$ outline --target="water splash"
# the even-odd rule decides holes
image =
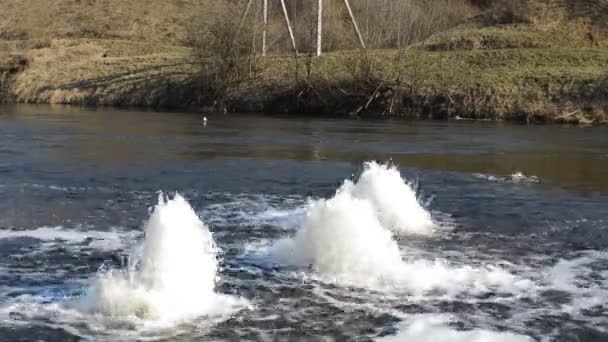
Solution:
[[[532,175],[530,176],[526,175],[519,171],[518,171],[508,176],[503,177],[494,175],[479,173],[473,173],[472,175],[477,178],[488,181],[493,182],[518,183],[539,183],[542,181],[539,177]]]
[[[481,293],[498,289],[507,289],[511,292],[527,288],[532,285],[529,281],[517,277],[499,267],[493,266],[473,267],[469,266],[455,267],[445,260],[403,260],[399,247],[393,235],[395,230],[429,234],[432,224],[430,216],[416,201],[415,194],[403,181],[396,169],[374,163],[367,163],[364,172],[356,183],[346,181],[332,199],[311,200],[308,205],[303,225],[294,236],[277,241],[270,249],[270,253],[286,264],[309,268],[325,280],[360,287],[405,291],[418,295],[433,291],[448,295],[455,295],[462,292]]]
[[[434,341],[455,342],[532,342],[533,338],[508,332],[498,332],[482,329],[476,329],[465,331],[456,330],[449,325],[452,317],[445,315],[438,315],[428,314],[412,317],[402,324],[402,330],[395,336],[389,336],[378,339],[376,341],[388,342],[407,341],[430,342]]]
[[[370,202],[353,197],[350,192],[341,191],[334,198],[327,200],[323,199],[310,202],[304,225],[293,238],[289,238],[278,241],[273,247],[273,252],[281,259],[290,264],[302,266],[312,266],[315,271],[333,278],[338,281],[356,284],[360,283],[376,286],[382,285],[385,277],[391,276],[402,263],[398,247],[390,231],[382,226]]]
[[[529,176],[522,173],[522,172],[518,171],[509,176],[509,180],[515,183],[539,183],[540,179],[536,176],[532,175]]]
[[[375,162],[366,162],[362,173],[356,183],[346,180],[338,192],[349,192],[353,197],[370,201],[379,219],[383,226],[397,233],[428,235],[432,234],[434,225],[430,214],[419,202],[415,191],[410,184],[405,182],[397,168],[393,166],[379,164]]]
[[[84,311],[114,317],[136,317],[140,319],[170,322],[190,319],[201,316],[220,316],[229,314],[243,307],[245,300],[235,297],[214,292],[218,270],[218,249],[208,228],[199,218],[184,198],[177,193],[173,199],[166,199],[161,195],[146,225],[144,243],[133,252],[125,269],[102,272],[95,277],[86,295],[78,300],[77,306]]]

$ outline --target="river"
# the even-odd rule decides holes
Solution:
[[[209,115],[205,123],[201,114],[55,106],[0,105],[0,341],[59,340],[298,340],[497,341],[608,341],[608,127],[524,126],[503,123],[378,120],[374,121],[250,115]],[[381,164],[391,159],[395,167]]]

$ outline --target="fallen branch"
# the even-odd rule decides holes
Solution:
[[[374,100],[382,86],[384,85],[384,82],[381,82],[379,86],[377,87],[369,98],[369,99],[364,107],[366,109],[368,109],[369,106],[373,100]]]

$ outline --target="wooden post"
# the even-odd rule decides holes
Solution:
[[[318,8],[317,29],[317,56],[321,56],[322,52],[322,31],[323,24],[322,26],[323,16],[323,0],[318,0]]]
[[[356,32],[360,42],[362,48],[366,50],[366,47],[362,36],[355,18],[353,12],[349,3],[349,0],[344,0],[344,2],[346,6],[348,11],[354,28]]]
[[[263,0],[263,22],[262,43],[262,56],[266,56],[267,44],[267,36],[268,16],[268,0]]]
[[[288,14],[288,12],[285,4],[285,0],[281,0],[281,3],[286,23],[290,36],[292,44],[293,49],[296,54],[298,53],[294,35],[293,32]]]

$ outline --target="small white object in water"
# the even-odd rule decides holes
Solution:
[[[519,172],[516,172],[510,176],[510,180],[513,182],[523,182],[536,183],[541,182],[539,178],[535,176],[527,176],[523,174],[524,173],[517,171]]]

